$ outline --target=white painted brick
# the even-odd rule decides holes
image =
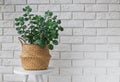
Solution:
[[[2,35],[2,28],[0,28],[0,35]]]
[[[81,45],[72,45],[72,51],[94,51],[95,49],[95,45],[87,45],[83,44]]]
[[[0,4],[3,4],[4,2],[4,0],[0,0]]]
[[[120,35],[120,31],[119,33],[120,28],[106,28],[104,29],[97,29],[97,35]]]
[[[2,74],[0,74],[0,81],[2,82]]]
[[[72,35],[72,29],[70,28],[64,28],[64,31],[58,33],[61,35]]]
[[[46,10],[55,11],[60,11],[60,5],[39,5],[38,7],[38,11],[48,11]]]
[[[95,3],[95,0],[73,0],[73,3]]]
[[[84,68],[83,71],[84,71],[84,75],[105,75],[106,73],[106,68]]]
[[[118,67],[113,67],[111,68],[107,68],[107,74],[110,75],[120,75],[120,68]]]
[[[50,76],[49,78],[49,82],[71,82],[71,77],[69,76]]]
[[[21,48],[20,44],[16,43],[3,43],[2,46],[2,50],[20,50]]]
[[[13,70],[11,66],[0,66],[0,73],[5,73],[3,74],[8,73],[13,73]]]
[[[88,37],[84,37],[84,43],[106,43],[107,41],[107,37],[97,37],[99,36],[96,37],[92,36],[94,37],[86,36]]]
[[[85,76],[73,76],[72,81],[73,82],[95,82],[95,76],[87,75]]]
[[[120,11],[120,5],[118,4],[110,4],[109,7],[109,11],[115,11],[113,12],[117,11]]]
[[[2,13],[0,13],[0,19],[2,19]]]
[[[13,21],[0,21],[0,27],[13,27]]]
[[[93,60],[74,60],[72,61],[73,67],[94,67],[95,65],[95,61]]]
[[[96,66],[99,67],[119,67],[119,61],[117,60],[96,60]]]
[[[4,13],[4,19],[12,19],[13,20],[18,17],[21,16],[21,13]]]
[[[60,57],[60,53],[58,52],[52,52],[51,50],[50,55],[52,56],[51,59],[59,59]]]
[[[105,11],[108,11],[108,8],[106,4],[88,4],[86,5],[85,6],[85,11],[103,11],[101,12]]]
[[[74,12],[73,15],[73,19],[95,19],[95,13],[87,13],[89,12],[85,13],[83,12],[81,13],[82,12],[77,13],[79,12]]]
[[[22,51],[16,51],[18,50],[14,51],[14,58],[20,58],[21,52]]]
[[[120,21],[118,20],[109,20],[108,23],[108,27],[120,27]]]
[[[82,75],[82,69],[80,68],[75,68],[71,67],[73,68],[61,68],[60,71],[60,75]]]
[[[96,82],[119,82],[119,76],[115,76],[111,75],[112,76],[108,75],[103,75],[105,76],[97,76],[96,78]]]
[[[18,34],[15,28],[4,28],[4,35],[18,35]]]
[[[50,0],[50,3],[60,3],[58,4],[62,3],[60,4],[66,3],[67,4],[72,3],[72,0]]]
[[[26,4],[26,0],[5,0],[5,4]]]
[[[84,21],[84,27],[107,27],[107,21],[105,20],[88,20]]]
[[[2,65],[3,64],[5,66],[16,66],[21,65],[21,63],[20,59],[3,59]]]
[[[83,52],[61,52],[61,59],[83,59]]]
[[[83,27],[83,21],[81,20],[62,20],[62,24],[60,24],[64,27]]]
[[[108,42],[111,43],[120,43],[120,37],[118,36],[111,36],[109,37],[108,38]]]
[[[96,30],[91,28],[92,29],[86,28],[76,28],[74,29],[73,30],[73,35],[89,35],[87,36],[92,35],[96,35]]]
[[[50,63],[50,67],[71,67],[71,60],[51,60]]]
[[[59,12],[61,13],[56,13],[53,15],[57,15],[58,19],[71,19],[72,17],[72,16],[71,12]]]
[[[0,6],[1,8],[1,12],[14,12],[14,5],[3,5],[5,6]]]
[[[13,52],[11,51],[0,51],[0,58],[13,58]]]
[[[107,57],[107,53],[105,52],[85,52],[85,59],[97,59],[95,60],[102,59],[106,59]]]
[[[119,3],[119,0],[97,0],[96,3]]]
[[[96,16],[97,19],[120,19],[120,13],[116,12],[108,12],[106,13],[97,13]]]
[[[78,4],[69,4],[65,5],[61,5],[61,11],[84,11],[84,5]]]
[[[0,36],[0,42],[3,43],[8,42],[12,42],[12,36]]]
[[[107,44],[103,45],[96,45],[96,51],[119,51],[119,45],[110,45],[112,44],[106,45]]]
[[[118,59],[119,61],[120,57],[120,52],[112,52],[110,53],[109,51],[108,56],[108,58],[111,59]]]
[[[16,10],[17,12],[22,11],[23,11],[23,8],[28,5],[20,5],[16,5]],[[32,9],[33,12],[34,10],[34,12],[38,10],[37,7],[37,5],[29,5]],[[29,0],[31,1],[33,0]],[[34,1],[35,1],[36,0],[34,0]]]
[[[28,0],[28,4],[38,4],[45,3],[49,3],[49,0]]]
[[[60,42],[63,43],[82,43],[83,41],[83,37],[79,36],[64,36],[60,37]]]
[[[55,45],[54,51],[70,51],[71,50],[71,46],[68,44],[60,44],[56,46]]]

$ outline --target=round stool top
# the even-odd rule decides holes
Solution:
[[[44,70],[25,70],[22,68],[16,68],[14,69],[14,73],[18,74],[27,75],[40,75],[49,73],[53,71],[55,69],[50,67],[48,69]]]

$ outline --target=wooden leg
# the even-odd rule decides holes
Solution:
[[[28,78],[28,75],[25,75],[25,77],[23,81],[23,82],[27,82]]]

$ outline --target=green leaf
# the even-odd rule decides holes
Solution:
[[[60,24],[61,24],[61,20],[57,20],[57,23]]]
[[[56,40],[54,40],[52,41],[54,45],[58,45],[58,41]]]
[[[51,44],[49,44],[48,47],[50,50],[53,50],[53,45]]]

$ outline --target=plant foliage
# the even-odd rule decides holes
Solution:
[[[21,16],[17,18],[15,18],[15,23],[16,29],[18,33],[19,34],[20,34],[22,38],[26,41],[26,43],[32,44],[36,44],[40,46],[42,48],[44,48],[47,44],[48,46],[48,48],[52,50],[54,47],[54,45],[58,45],[58,39],[57,41],[59,33],[57,32],[62,31],[63,31],[63,27],[60,26],[61,22],[61,20],[59,20],[58,21],[57,16],[53,16],[53,12],[49,11],[46,11],[44,14],[44,16],[33,14],[31,14],[32,10],[30,7],[31,6],[27,6],[24,8],[23,9],[24,14]]]

